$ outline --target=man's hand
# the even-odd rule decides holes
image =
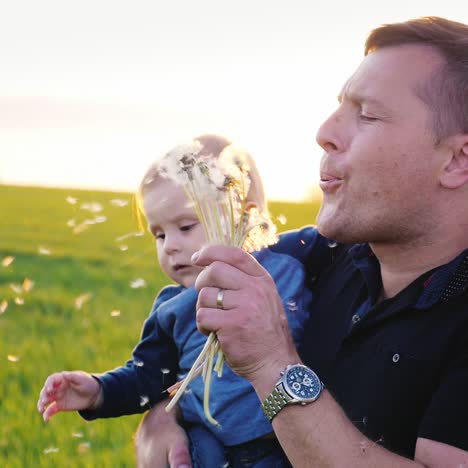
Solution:
[[[102,390],[98,381],[89,374],[81,371],[74,371],[68,372],[64,371],[59,373],[52,374],[47,378],[41,391],[37,406],[39,411],[43,416],[44,421],[48,422],[57,412],[90,409],[95,409],[102,404]]]
[[[188,439],[184,429],[177,422],[178,409],[177,405],[172,411],[168,413],[164,409],[169,401],[163,401],[158,404],[150,411],[144,417],[137,432],[135,441],[136,445],[137,466],[140,468],[167,468],[168,466],[172,468],[188,468],[192,466]]]
[[[270,391],[281,370],[288,365],[299,361],[289,330],[287,319],[284,312],[282,303],[273,280],[266,270],[249,254],[238,248],[218,246],[207,246],[200,251],[191,259],[196,265],[205,267],[197,278],[196,287],[199,291],[197,307],[197,326],[203,333],[215,332],[228,361],[233,370],[252,382],[268,380],[267,385]],[[223,310],[217,307],[217,296],[219,289],[224,289]]]

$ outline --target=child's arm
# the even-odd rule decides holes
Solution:
[[[64,371],[51,375],[47,378],[41,391],[38,403],[38,410],[43,416],[44,421],[48,422],[56,413],[63,411],[69,411],[89,409],[97,409],[102,403],[103,398],[101,384],[89,374],[81,371]]]

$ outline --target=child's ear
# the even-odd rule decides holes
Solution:
[[[440,177],[440,182],[443,187],[451,189],[456,189],[468,183],[468,134],[454,136],[453,140],[451,156],[444,167]]]

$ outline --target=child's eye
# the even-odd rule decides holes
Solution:
[[[193,223],[181,226],[180,229],[180,230],[185,232],[188,231],[189,231],[197,225],[198,225],[197,221],[196,223]]]
[[[159,240],[164,240],[165,236],[165,234],[161,232],[157,232],[154,237]]]

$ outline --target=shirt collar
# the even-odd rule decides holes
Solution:
[[[423,309],[431,307],[435,304],[442,301],[447,301],[462,294],[468,287],[468,249],[466,249],[450,262],[422,275],[416,282],[422,285],[422,292],[420,293],[415,305],[416,309]],[[378,261],[368,243],[354,245],[349,251],[355,265],[361,272],[368,287],[373,302],[375,302],[381,288],[381,283],[380,266]]]

